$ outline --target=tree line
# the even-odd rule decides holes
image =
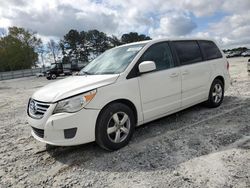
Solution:
[[[151,38],[150,37],[143,34],[139,34],[135,32],[131,32],[126,34],[123,34],[119,40],[116,36],[109,36],[103,32],[97,30],[81,31],[74,30],[70,30],[59,43],[60,49],[61,47],[63,57],[62,59],[62,63],[69,63],[72,61],[88,62],[92,60],[97,56],[109,49],[123,44],[128,43],[146,40],[150,40]]]
[[[43,44],[41,39],[37,37],[36,33],[32,31],[17,27],[9,27],[8,30],[8,34],[2,34],[0,37],[0,71],[5,71],[25,69],[37,66],[39,55],[42,62],[46,61],[45,55],[50,55],[54,62],[58,62],[67,63],[78,62],[82,62],[86,63],[92,60],[97,56],[109,49],[123,44],[151,39],[150,37],[143,34],[139,34],[135,32],[125,33],[119,38],[113,35],[109,36],[103,32],[96,30],[83,31],[71,30],[67,33],[64,36],[60,41],[51,40],[45,44]]]
[[[238,51],[243,52],[247,51],[249,49],[246,47],[239,47],[237,48],[229,49],[225,49],[223,50],[224,54],[226,52],[234,52]]]

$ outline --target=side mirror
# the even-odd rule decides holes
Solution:
[[[156,69],[156,66],[154,61],[144,61],[140,63],[139,66],[139,71],[140,73],[144,73],[148,72],[153,71]]]

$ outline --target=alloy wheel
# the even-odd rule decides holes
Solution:
[[[130,131],[131,124],[129,116],[124,112],[117,112],[112,115],[108,123],[107,130],[107,134],[110,141],[114,143],[119,143],[124,141],[127,137]]]
[[[215,103],[219,103],[221,101],[223,93],[222,86],[221,85],[217,83],[218,84],[215,84],[212,94],[213,98],[213,100]]]

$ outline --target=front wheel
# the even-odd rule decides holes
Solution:
[[[51,79],[56,79],[57,75],[56,74],[52,74],[51,77]]]
[[[209,96],[209,97],[206,103],[208,107],[213,108],[220,106],[223,100],[224,96],[224,86],[223,82],[219,79],[215,79],[212,84],[210,89]]]
[[[96,141],[98,145],[107,150],[113,151],[121,148],[128,144],[134,132],[135,126],[135,117],[132,110],[126,105],[121,103],[113,103],[109,105],[101,112],[101,113],[98,118],[96,126]]]

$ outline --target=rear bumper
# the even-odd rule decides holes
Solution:
[[[83,109],[76,113],[65,113],[55,114],[48,117],[48,118],[44,117],[40,120],[34,119],[28,116],[28,121],[32,128],[31,131],[33,137],[38,140],[42,142],[47,143],[52,145],[63,146],[77,145],[86,143],[91,142],[95,140],[95,130],[96,120],[100,110]]]

